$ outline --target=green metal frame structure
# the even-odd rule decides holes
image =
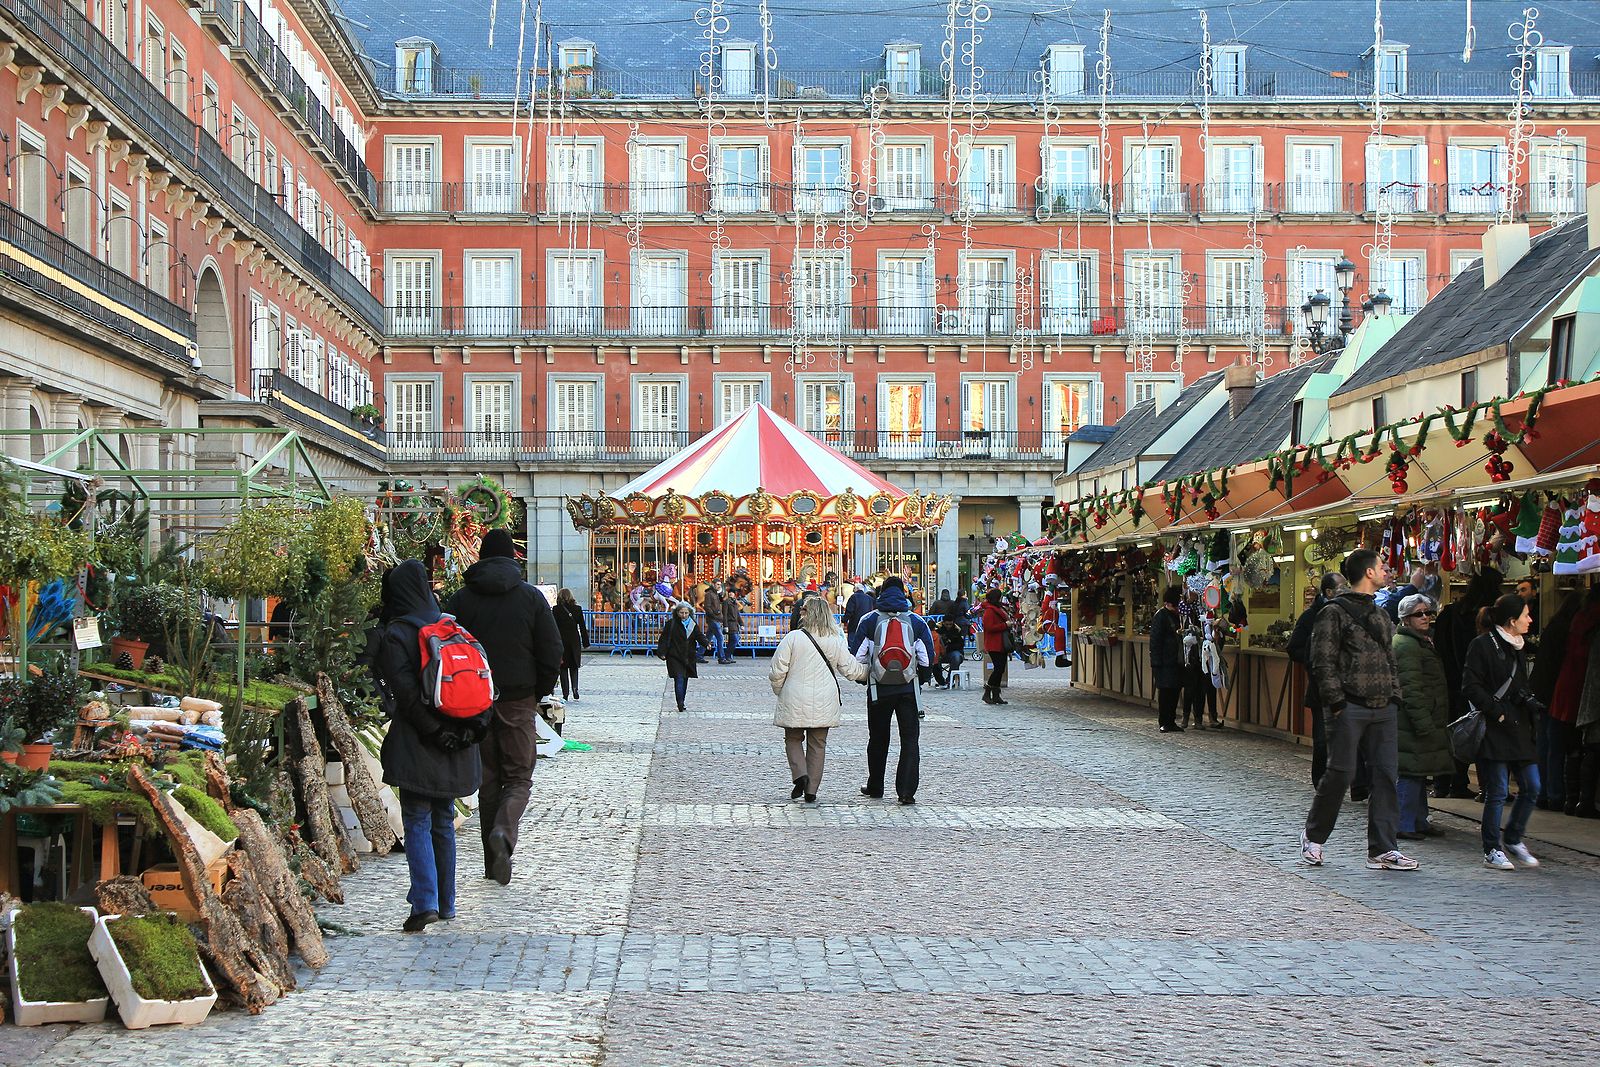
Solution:
[[[132,495],[149,507],[153,525],[162,514],[171,515],[174,509],[157,506],[206,502],[236,502],[240,510],[255,500],[277,500],[312,506],[326,505],[333,498],[298,431],[281,427],[133,427],[123,428],[0,430],[0,443],[25,438],[31,455],[34,441],[44,439],[48,449],[39,459],[15,466],[19,475],[28,483],[28,499],[48,502],[58,494],[34,492],[33,483],[43,478],[58,478],[69,472],[83,478],[125,482]],[[127,438],[201,437],[270,438],[265,451],[248,465],[237,469],[197,468],[152,469],[134,467],[125,461],[116,445]],[[243,700],[247,643],[244,603],[237,603],[238,631],[234,681]],[[222,483],[205,488],[170,488],[172,482],[192,484],[200,482]],[[25,628],[20,649],[21,666],[25,669],[27,644]]]

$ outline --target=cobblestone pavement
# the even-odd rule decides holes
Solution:
[[[541,763],[510,888],[482,880],[475,822],[462,828],[460,918],[419,936],[403,935],[404,859],[373,861],[346,881],[347,904],[320,912],[347,933],[330,939],[331,963],[262,1017],[218,1013],[199,1029],[127,1032],[112,1024],[41,1035],[19,1061],[6,1056],[12,1029],[0,1030],[0,1061],[51,1064],[127,1063],[133,1053],[168,1064],[495,1064],[708,1067],[778,1064],[1573,1064],[1598,1062],[1600,860],[1549,848],[1541,870],[1506,874],[1482,868],[1473,823],[1441,815],[1450,836],[1417,844],[1417,874],[1366,871],[1363,807],[1347,810],[1320,870],[1297,865],[1297,830],[1310,796],[1305,763],[1285,744],[1232,731],[1158,735],[1151,715],[1070,691],[1055,672],[1021,674],[1005,707],[983,706],[976,692],[926,693],[921,786],[915,808],[860,797],[866,725],[857,711],[832,735],[820,807],[793,805],[762,664],[705,669],[684,716],[672,711],[657,665],[602,660],[585,668],[587,698],[572,707],[569,732],[595,748]]]

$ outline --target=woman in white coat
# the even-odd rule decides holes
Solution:
[[[866,682],[868,667],[855,661],[824,597],[809,597],[803,601],[799,628],[787,634],[775,651],[769,675],[773,691],[778,696],[775,724],[784,729],[786,754],[794,784],[791,798],[814,805],[823,774],[828,731],[841,722],[842,690],[840,676],[856,682]]]

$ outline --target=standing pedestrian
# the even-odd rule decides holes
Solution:
[[[839,676],[861,683],[867,679],[867,668],[854,658],[825,598],[813,595],[802,600],[800,626],[790,631],[776,647],[768,678],[778,699],[774,723],[784,730],[785,750],[793,782],[791,797],[814,805],[820,790],[829,731],[841,722],[842,694]]]
[[[1394,625],[1373,597],[1389,578],[1383,560],[1372,549],[1358,548],[1347,556],[1340,569],[1352,588],[1336,597],[1316,618],[1312,639],[1312,670],[1328,719],[1329,762],[1301,833],[1301,860],[1309,866],[1323,865],[1323,848],[1337,821],[1344,795],[1355,774],[1357,752],[1364,754],[1372,779],[1368,815],[1368,869],[1415,870],[1418,862],[1398,851],[1397,721],[1400,686],[1393,651]]]
[[[882,582],[873,610],[863,615],[848,639],[851,652],[869,667],[867,706],[869,738],[867,748],[868,778],[860,793],[871,798],[882,798],[891,720],[897,724],[900,748],[895,777],[896,794],[901,805],[913,805],[920,780],[920,718],[918,712],[918,669],[929,665],[933,638],[925,621],[911,612],[902,578],[890,576]],[[886,655],[894,624],[898,624],[898,638],[903,640],[908,626],[911,638],[896,649],[911,654],[910,672],[897,666],[892,672]]]
[[[1161,732],[1182,732],[1183,728],[1177,721],[1177,709],[1184,682],[1183,654],[1178,607],[1182,597],[1182,586],[1169,584],[1163,592],[1162,606],[1156,613],[1151,625],[1150,636],[1150,660],[1158,704],[1158,727]]]
[[[1541,784],[1568,815],[1575,814],[1580,800],[1583,747],[1576,724],[1583,697],[1587,691],[1586,683],[1595,636],[1600,634],[1600,583],[1589,587],[1582,606],[1568,624],[1560,661],[1555,663],[1557,636],[1554,632],[1547,634],[1529,678],[1537,694],[1542,665],[1549,663],[1557,676],[1546,718],[1553,736],[1551,748],[1553,760],[1560,768],[1554,782],[1545,783],[1545,768],[1541,767]]]
[[[853,579],[856,584],[845,605],[843,622],[846,635],[853,635],[862,618],[874,609],[874,593],[858,579]]]
[[[1485,865],[1498,870],[1540,866],[1522,840],[1535,805],[1540,785],[1533,731],[1534,718],[1543,711],[1529,684],[1525,652],[1526,636],[1533,620],[1526,602],[1514,593],[1505,595],[1479,612],[1480,633],[1468,647],[1462,683],[1463,697],[1483,715],[1486,729],[1476,762],[1484,797],[1482,836]],[[1516,777],[1518,792],[1502,831],[1501,824],[1511,776]]]
[[[691,604],[680,600],[662,627],[655,654],[666,662],[668,674],[673,680],[677,711],[684,712],[689,679],[697,678],[695,651],[706,646],[706,639],[695,623]]]
[[[525,581],[512,538],[505,529],[493,529],[483,537],[478,560],[467,569],[462,586],[445,604],[445,609],[478,638],[485,651],[498,691],[489,730],[480,751],[483,767],[479,812],[486,876],[504,885],[509,884],[520,822],[528,803],[536,755],[537,734],[536,721],[541,700],[553,693],[562,669],[563,641],[553,613],[543,594]]]
[[[448,719],[432,707],[423,687],[419,629],[439,621],[441,614],[422,563],[405,560],[383,578],[380,623],[371,664],[383,712],[390,722],[380,753],[384,782],[395,789],[400,803],[410,886],[407,898],[411,910],[401,929],[417,933],[433,922],[456,917],[455,801],[480,789],[481,769],[477,746],[487,727],[490,711],[471,719]]]
[[[580,700],[578,681],[582,652],[590,644],[590,637],[583,611],[568,588],[558,590],[557,602],[553,610],[561,638],[562,652],[560,683],[564,700]]]
[[[1452,721],[1466,714],[1468,708],[1461,689],[1467,648],[1477,633],[1477,619],[1482,608],[1492,605],[1500,595],[1504,580],[1500,571],[1486,567],[1471,578],[1461,597],[1444,606],[1435,622],[1435,644],[1445,668],[1450,694]],[[1447,780],[1435,780],[1435,796],[1471,800],[1474,795],[1470,787],[1469,764],[1456,760],[1455,771]]]
[[[715,580],[708,584],[702,600],[703,616],[705,620],[707,637],[716,660],[720,664],[727,664],[729,660],[726,654],[723,626],[723,605],[722,586],[720,580]]]
[[[1313,747],[1311,773],[1314,790],[1319,785],[1325,771],[1327,762],[1327,742],[1326,721],[1316,684],[1316,680],[1310,669],[1311,638],[1317,614],[1349,585],[1338,571],[1329,571],[1323,575],[1317,597],[1297,620],[1286,649],[1290,660],[1301,665],[1307,671],[1303,702],[1312,723]]]
[[[1392,643],[1401,692],[1397,722],[1397,753],[1399,816],[1397,837],[1412,840],[1444,835],[1443,829],[1434,827],[1429,820],[1429,778],[1452,773],[1454,766],[1450,753],[1448,725],[1451,720],[1443,666],[1435,648],[1431,632],[1437,613],[1433,599],[1420,593],[1406,596],[1398,606],[1399,623]]]
[[[1014,618],[1004,607],[1002,593],[998,588],[992,588],[986,593],[982,611],[982,633],[983,649],[990,663],[982,702],[989,704],[1002,705],[1009,704],[1000,695],[1002,677],[1011,649],[1009,637]]]
[[[725,644],[725,658],[722,663],[732,663],[739,646],[742,623],[742,612],[738,592],[730,587],[725,590],[722,601],[722,615]]]

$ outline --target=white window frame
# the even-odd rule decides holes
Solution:
[[[1447,209],[1452,212],[1466,214],[1494,214],[1502,209],[1508,197],[1508,159],[1505,141],[1491,138],[1453,138],[1448,142],[1446,150],[1446,169],[1448,192]],[[1469,157],[1477,169],[1486,161],[1490,169],[1486,176],[1476,169],[1470,174],[1464,173],[1462,168]]]
[[[630,266],[630,322],[633,333],[644,335],[672,336],[687,333],[688,252],[684,250],[641,249],[633,251]],[[669,300],[647,299],[642,282],[644,274],[643,265],[645,261],[672,263],[676,270],[676,281]]]
[[[1301,214],[1328,214],[1345,210],[1342,193],[1342,140],[1335,138],[1292,138],[1285,138],[1285,165],[1286,169],[1285,208],[1288,213]],[[1327,151],[1329,155],[1328,173],[1323,177],[1301,174],[1296,154],[1298,148],[1313,148]]]
[[[818,250],[802,247],[791,266],[790,302],[795,330],[803,329],[811,336],[843,333],[851,328],[852,263],[847,252],[832,249]],[[808,281],[812,273],[808,265],[819,262],[835,264],[836,279],[831,292],[814,291]]]
[[[1081,426],[1100,424],[1103,399],[1103,386],[1099,373],[1045,374],[1042,384],[1043,451],[1047,455],[1063,455],[1068,436]],[[1082,419],[1071,429],[1063,431],[1059,427],[1059,420],[1053,417],[1056,413],[1055,388],[1059,385],[1084,388],[1086,395],[1081,405],[1087,409]]]
[[[722,95],[734,98],[748,98],[756,95],[762,70],[757,47],[754,42],[739,40],[728,40],[720,46],[719,66]]]
[[[463,375],[462,402],[468,449],[470,453],[492,456],[506,455],[515,449],[520,411],[520,376],[488,373]],[[485,419],[479,417],[490,414],[478,411],[478,386],[508,387],[509,401],[505,411],[506,426],[484,425]]]
[[[546,395],[545,449],[555,456],[576,458],[596,455],[601,452],[605,433],[605,378],[603,374],[591,375],[563,373],[547,376],[544,387]],[[591,405],[584,420],[590,424],[585,427],[561,425],[563,414],[559,402],[562,386],[584,386],[590,391]]]
[[[385,375],[386,442],[388,453],[392,458],[424,458],[440,429],[442,421],[443,374],[420,374],[406,373]],[[399,387],[425,385],[431,387],[431,405],[425,412],[421,425],[411,425],[411,415],[399,402]]]
[[[1222,97],[1240,97],[1248,95],[1247,60],[1247,49],[1245,45],[1230,44],[1226,45],[1212,45],[1208,63],[1210,74],[1212,95]]]
[[[844,213],[851,206],[851,143],[848,138],[826,137],[806,137],[797,141],[794,151],[793,169],[795,192],[794,209],[801,213],[834,215]],[[832,180],[812,181],[806,162],[806,153],[813,150],[823,151],[832,150],[839,152],[839,170]]]
[[[1309,334],[1309,328],[1300,309],[1320,290],[1333,301],[1335,310],[1342,296],[1337,292],[1335,266],[1344,254],[1341,249],[1307,249],[1291,252],[1286,263],[1285,300],[1290,320],[1296,334]]]
[[[548,213],[576,215],[597,213],[604,208],[604,186],[606,174],[605,144],[603,138],[550,135],[546,139],[546,199],[544,210]],[[581,151],[593,159],[593,175],[587,178],[582,177],[575,168],[570,170],[564,164],[564,153],[570,150],[575,163]]]
[[[734,373],[722,374],[713,374],[712,395],[714,425],[720,427],[733,420],[756,403],[771,405],[771,374]],[[753,385],[755,393],[755,399],[737,411],[728,411],[728,402],[731,398],[726,395],[726,390],[736,387],[747,392]]]
[[[1183,379],[1181,372],[1127,372],[1126,377],[1126,403],[1124,413],[1133,409],[1138,404],[1157,395],[1155,391],[1163,384],[1176,384],[1181,390]]]
[[[1167,214],[1187,214],[1181,177],[1183,161],[1181,142],[1175,138],[1152,138],[1147,142],[1141,137],[1127,137],[1123,141],[1124,175],[1123,210],[1138,213]],[[1145,163],[1147,147],[1171,152],[1172,166],[1163,169],[1160,181],[1153,181]]]
[[[1049,251],[1041,259],[1038,289],[1041,316],[1040,333],[1046,335],[1089,335],[1098,313],[1098,254],[1088,250],[1079,252]],[[1079,297],[1078,306],[1057,306],[1055,299],[1055,268],[1058,263],[1077,263]]]
[[[770,254],[764,250],[731,249],[725,252],[714,252],[712,262],[713,328],[715,333],[726,336],[755,336],[767,332],[771,299]],[[730,260],[757,262],[756,301],[748,306],[744,304],[725,305],[723,264]]]
[[[167,32],[161,20],[153,13],[147,10],[145,14],[145,31],[142,46],[142,65],[145,76],[154,84],[161,87],[165,96],[164,86],[167,70]]]
[[[1387,292],[1392,301],[1391,314],[1413,313],[1428,299],[1427,282],[1427,259],[1425,251],[1405,249],[1391,250],[1390,259],[1411,261],[1416,264],[1410,292],[1396,292],[1392,286],[1388,285],[1389,275],[1376,261],[1369,262],[1369,288],[1374,293],[1381,289]]]
[[[1241,337],[1266,328],[1262,317],[1265,305],[1263,268],[1261,257],[1249,251],[1231,252],[1208,250],[1206,254],[1207,275],[1206,280],[1207,332]],[[1245,268],[1250,287],[1241,300],[1228,297],[1225,275],[1241,267]]]
[[[430,93],[434,91],[435,55],[436,50],[431,44],[421,43],[397,44],[395,50],[395,90],[400,93]]]
[[[171,248],[169,230],[164,222],[152,218],[147,221],[147,234],[143,251],[145,285],[160,296],[170,299],[171,281]]]
[[[563,336],[597,336],[603,327],[605,301],[604,252],[597,249],[548,249],[546,255],[544,281],[545,291],[546,327],[549,332]],[[558,303],[551,287],[556,271],[556,263],[586,261],[592,264],[594,288],[592,304]]]
[[[1040,172],[1042,176],[1039,215],[1046,217],[1072,216],[1081,213],[1103,213],[1105,209],[1105,194],[1098,140],[1086,137],[1045,138],[1041,141]],[[1055,165],[1057,151],[1084,153],[1085,181],[1072,181],[1069,173],[1066,181],[1056,181],[1060,175]],[[1077,168],[1068,166],[1069,171]]]
[[[69,241],[94,254],[98,249],[98,243],[95,239],[96,231],[95,200],[92,175],[88,167],[69,155],[64,170],[65,179],[62,186],[61,197],[63,220],[63,233]],[[73,231],[79,226],[76,214],[80,209],[82,213],[81,224],[84,228],[82,242],[76,238]]]
[[[1058,43],[1049,46],[1045,58],[1045,75],[1047,92],[1051,98],[1060,98],[1083,95],[1087,89],[1086,76],[1085,50],[1082,45]]]
[[[442,160],[442,137],[405,136],[384,138],[386,210],[396,213],[435,213],[442,210],[442,185],[440,179]],[[409,167],[401,174],[400,160],[416,150],[426,150],[428,163],[426,175],[415,173]]]
[[[687,138],[657,137],[642,137],[633,142],[635,147],[629,156],[629,207],[632,212],[648,215],[681,215],[687,213]],[[640,167],[643,150],[672,149],[675,154],[671,174],[665,176],[647,175]]]
[[[1145,322],[1152,322],[1156,335],[1175,336],[1182,331],[1185,310],[1181,305],[1183,263],[1180,251],[1171,249],[1138,249],[1125,251],[1123,264],[1126,316],[1125,329],[1137,333]],[[1149,276],[1149,270],[1156,270],[1164,281],[1163,290],[1149,296],[1141,295],[1136,284],[1142,277]],[[1153,267],[1135,266],[1151,260]],[[1153,261],[1166,261],[1165,269]]]
[[[896,96],[915,96],[922,94],[921,63],[921,50],[919,45],[908,43],[896,43],[885,48],[885,82],[890,93]]]
[[[1482,253],[1480,249],[1470,248],[1468,249],[1452,249],[1449,253],[1449,274],[1452,281],[1463,271],[1482,258]]]
[[[1396,214],[1414,214],[1428,211],[1428,156],[1426,142],[1415,138],[1385,137],[1382,141],[1368,140],[1365,150],[1365,168],[1366,210],[1373,211],[1380,203]],[[1413,181],[1403,184],[1398,178],[1385,183],[1377,172],[1376,163],[1379,153],[1386,150],[1410,151],[1413,161]]]
[[[893,374],[880,376],[878,380],[877,424],[878,434],[878,456],[886,458],[915,459],[933,453],[937,424],[935,380],[929,375]],[[895,386],[917,385],[921,387],[920,423],[917,429],[889,427],[890,393]]]
[[[1571,215],[1583,213],[1585,207],[1586,175],[1586,139],[1569,137],[1564,141],[1537,137],[1532,140],[1527,171],[1528,179],[1528,211],[1533,214],[1558,214]],[[1570,172],[1565,180],[1545,174],[1547,166],[1543,161],[1547,154],[1553,157],[1555,149],[1562,149],[1567,156],[1571,167],[1562,167]]]
[[[998,336],[1014,333],[1016,314],[1016,285],[1014,252],[962,253],[958,255],[957,280],[960,332],[973,335]],[[999,264],[1003,299],[998,303],[992,298],[979,302],[976,298],[979,287],[973,285],[972,267],[977,263]],[[993,279],[985,279],[981,289],[986,295],[992,292]]]
[[[961,450],[964,456],[981,456],[991,458],[1007,458],[1014,452],[1020,401],[1017,374],[961,374],[959,400],[960,412]],[[982,391],[984,410],[975,414],[971,399],[974,387]],[[991,407],[996,396],[1003,396],[1005,404],[1003,412]]]
[[[1377,47],[1373,53],[1373,75],[1379,90],[1384,95],[1399,96],[1408,93],[1408,45],[1385,43]]]
[[[181,110],[187,113],[186,100],[190,87],[190,78],[187,65],[187,51],[177,39],[169,39],[169,47],[163,95]],[[181,80],[172,76],[180,72],[185,75]]]
[[[463,328],[468,335],[502,337],[522,334],[522,272],[520,251],[514,248],[496,249],[475,249],[464,249],[462,264],[463,308]],[[476,292],[474,264],[479,260],[510,261],[510,293],[502,292],[498,301],[486,302],[483,298],[488,295]],[[509,303],[504,300],[507,295],[512,297]]]
[[[442,277],[442,254],[436,250],[411,250],[391,249],[384,252],[385,307],[388,313],[389,333],[399,336],[430,336],[440,332],[439,312]],[[424,261],[430,261],[430,287],[432,291],[426,304],[418,304],[413,300],[402,306],[395,292],[395,282],[399,264],[403,262]]]
[[[522,182],[521,178],[522,137],[474,137],[464,138],[464,211],[473,214],[507,215],[524,213]],[[510,150],[511,167],[508,174],[483,174],[478,171],[478,149]]]
[[[103,228],[103,250],[105,263],[113,269],[131,278],[137,277],[138,235],[137,227],[138,221],[134,214],[129,199],[113,190],[108,190]]]
[[[671,455],[687,443],[689,379],[687,375],[675,374],[646,373],[633,375],[629,382],[631,451],[639,452],[648,458],[660,458]],[[642,426],[641,416],[652,409],[644,403],[644,389],[670,385],[675,391],[676,400],[673,411],[666,413],[671,426]]]
[[[1571,78],[1571,46],[1547,45],[1537,48],[1529,89],[1533,96],[1543,98],[1564,98],[1572,95]]]
[[[47,224],[50,208],[50,197],[47,177],[51,171],[46,154],[47,142],[45,136],[18,121],[17,126],[17,149],[13,161],[18,188],[14,194],[17,210],[39,224]]]
[[[796,376],[796,421],[802,430],[810,436],[847,453],[854,450],[852,436],[854,430],[856,401],[854,381],[851,375],[844,373],[839,375],[825,374],[804,374]],[[838,389],[840,398],[838,427],[826,426],[826,392],[830,389]],[[820,391],[820,408],[812,402],[812,391]]]
[[[961,209],[977,214],[1007,213],[1016,209],[1016,147],[1014,138],[978,138],[964,140],[961,145],[958,178]],[[984,158],[983,173],[973,172],[973,159],[980,156]],[[998,165],[991,164],[994,152],[1000,156]]]
[[[1264,148],[1259,137],[1215,138],[1208,143],[1206,154],[1206,171],[1205,210],[1216,213],[1233,214],[1252,214],[1262,210],[1264,185]],[[1249,150],[1249,173],[1246,177],[1232,173],[1232,164],[1236,160],[1241,150]],[[1230,166],[1224,166],[1225,159]]]
[[[874,211],[888,211],[930,212],[936,207],[932,177],[933,138],[891,138],[886,140],[879,150],[873,173],[875,202],[872,206]],[[916,149],[920,154],[920,173],[913,175],[890,174],[889,163],[895,149]]]
[[[909,335],[929,335],[934,333],[937,290],[937,280],[934,261],[926,252],[889,250],[879,250],[876,280],[877,311],[876,322],[878,332],[882,334]],[[920,263],[924,287],[921,302],[912,307],[889,303],[887,280],[895,274],[889,270],[889,264],[903,261]]]
[[[711,206],[713,211],[729,214],[746,214],[763,213],[771,210],[771,171],[768,141],[763,138],[740,137],[736,138],[714,138],[711,143]],[[754,151],[756,171],[754,181],[729,181],[730,176],[725,167],[726,153],[734,152]]]

